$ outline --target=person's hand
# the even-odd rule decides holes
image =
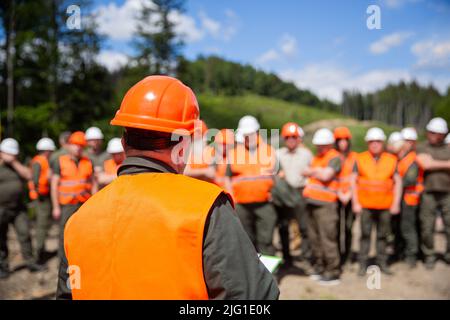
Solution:
[[[302,173],[303,176],[306,177],[310,177],[313,173],[313,169],[309,167],[305,169],[304,170]]]
[[[61,208],[58,206],[54,206],[56,207],[53,207],[52,211],[52,215],[55,220],[58,220],[60,218],[61,214]]]
[[[338,197],[340,201],[342,204],[347,205],[351,199],[351,192],[338,192]]]
[[[10,154],[4,153],[2,153],[1,156],[2,159],[5,163],[10,164],[16,160],[16,156]]]
[[[398,215],[400,212],[400,205],[397,204],[393,204],[390,208],[389,210],[392,215]]]
[[[421,154],[417,157],[417,161],[419,165],[419,166],[423,167],[425,165],[423,164],[429,163],[433,161],[433,157],[429,154]]]
[[[362,211],[362,207],[359,203],[353,202],[352,207],[353,212],[356,214],[360,214]]]

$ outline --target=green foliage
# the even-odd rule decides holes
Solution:
[[[201,56],[192,62],[182,58],[179,61],[177,73],[179,78],[188,85],[198,92],[222,95],[240,95],[248,93],[253,93],[259,95],[312,106],[327,110],[337,110],[337,106],[329,101],[322,101],[310,91],[298,89],[293,83],[284,81],[274,74],[265,72],[258,70],[251,66],[228,61],[216,56],[205,57]]]

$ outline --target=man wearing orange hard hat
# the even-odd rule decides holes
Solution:
[[[311,256],[311,251],[307,234],[307,227],[306,202],[302,195],[307,179],[302,175],[304,170],[308,168],[312,160],[313,156],[310,150],[303,145],[302,141],[305,133],[297,123],[289,122],[282,127],[281,134],[284,141],[284,147],[277,150],[277,161],[281,167],[275,180],[275,185],[272,191],[272,197],[275,208],[278,214],[278,226],[282,248],[284,263],[285,268],[291,266],[293,261],[290,252],[290,248],[289,223],[290,219],[295,218],[298,224],[301,238],[301,254],[296,259],[309,263]]]
[[[94,177],[94,169],[92,161],[84,154],[84,149],[87,144],[84,132],[76,131],[71,134],[68,141],[67,150],[68,152],[59,156],[51,165],[52,170],[51,187],[52,214],[54,219],[59,219],[60,223],[59,249],[58,254],[61,260],[64,256],[64,229],[66,224],[69,219],[91,195],[97,191],[97,183]]]
[[[231,198],[219,186],[183,175],[191,136],[195,130],[195,123],[199,117],[199,106],[192,90],[176,79],[165,76],[149,76],[134,85],[126,94],[111,124],[125,128],[122,140],[126,158],[118,170],[118,178],[86,202],[68,221],[65,231],[65,251],[67,259],[62,262],[60,268],[57,297],[79,299],[276,299],[280,293],[273,277],[260,261],[258,256],[235,214]],[[75,272],[69,277],[66,272],[68,267]],[[70,283],[71,290],[67,290],[66,281]]]

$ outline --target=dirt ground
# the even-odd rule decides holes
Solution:
[[[341,284],[331,287],[325,287],[312,280],[302,272],[300,263],[296,264],[298,268],[293,268],[278,274],[281,293],[280,299],[450,299],[450,266],[439,261],[433,271],[427,271],[420,262],[416,269],[411,270],[403,263],[392,264],[392,270],[396,273],[392,276],[381,275],[379,288],[368,289],[367,285],[368,277],[357,277],[357,264],[350,264],[345,267],[342,275]],[[7,280],[0,280],[0,299],[53,299],[56,286],[56,282],[58,262],[56,256],[58,229],[53,225],[47,244],[47,248],[51,253],[48,262],[49,270],[45,272],[30,273],[27,269],[23,269],[23,263],[13,229],[9,233],[10,262],[13,273]],[[436,235],[436,248],[438,252],[443,253],[445,246],[445,236],[441,233]],[[356,236],[359,232],[355,228]]]

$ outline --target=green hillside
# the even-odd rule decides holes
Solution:
[[[272,129],[279,128],[285,123],[289,121],[294,121],[301,125],[306,133],[306,142],[309,146],[314,131],[322,127],[327,127],[332,129],[338,126],[344,125],[349,127],[353,133],[354,137],[353,142],[354,148],[359,151],[365,147],[364,138],[365,133],[368,128],[376,125],[382,127],[388,134],[395,130],[395,128],[383,124],[364,121],[363,122],[332,112],[320,110],[315,108],[297,104],[255,95],[229,96],[220,96],[204,94],[200,94],[198,98],[201,109],[201,118],[205,120],[209,127],[214,128],[236,128],[240,117],[249,114],[257,117],[261,124],[262,128]]]

